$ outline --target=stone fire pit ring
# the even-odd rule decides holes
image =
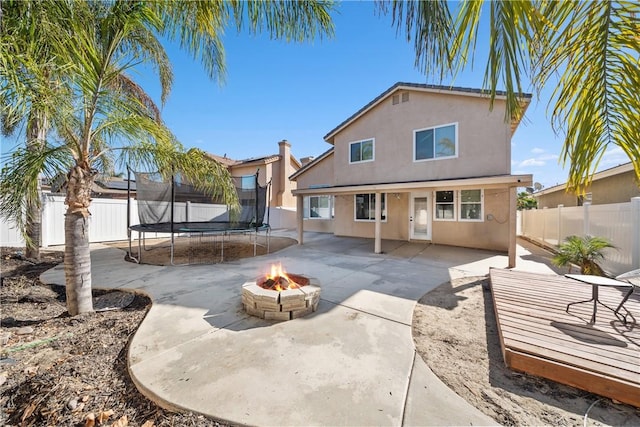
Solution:
[[[290,320],[305,316],[316,311],[319,303],[321,289],[318,279],[302,276],[308,280],[308,284],[294,289],[276,290],[264,289],[256,283],[263,278],[247,282],[242,285],[242,303],[245,310],[248,314],[267,320],[277,320],[281,321]]]

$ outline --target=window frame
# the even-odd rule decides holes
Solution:
[[[244,191],[248,191],[257,189],[256,188],[256,177],[255,173],[250,175],[243,175],[239,178],[241,178],[241,189]],[[250,180],[248,179],[251,179],[251,186],[249,187],[245,187],[245,182]]]
[[[353,219],[354,217],[354,222],[375,222],[375,203],[373,208],[374,214],[373,218],[365,219],[361,219],[357,218],[357,197],[361,195],[367,195],[370,197],[369,201],[371,201],[371,196],[375,196],[377,193],[358,193],[354,194],[353,203],[354,214]],[[387,200],[386,193],[381,193],[381,199],[383,202],[383,206],[381,206],[381,221],[386,223],[389,215],[385,212],[387,208]]]
[[[413,163],[422,162],[449,159],[458,158],[459,148],[458,122],[454,122],[446,124],[434,126],[418,129],[413,130]],[[454,129],[454,155],[448,156],[436,156],[436,130],[442,128],[448,127],[453,125]],[[427,131],[429,130],[433,130],[433,153],[434,157],[430,158],[418,159],[416,158],[417,152],[417,133]]]
[[[462,189],[458,190],[459,195],[458,200],[459,200],[458,205],[459,207],[458,212],[459,218],[457,219],[461,222],[484,222],[484,188],[471,188],[469,189]],[[469,218],[462,218],[462,206],[463,204],[467,205],[474,204],[474,205],[479,204],[480,206],[480,213],[479,218],[475,219]],[[462,197],[462,191],[480,191],[480,202],[463,202]]]
[[[357,141],[353,141],[349,143],[349,148],[348,152],[349,164],[357,164],[371,162],[375,161],[375,138],[367,138]],[[372,146],[372,155],[371,159],[353,161],[351,156],[352,152],[352,146],[356,144],[361,144],[367,142],[371,142]],[[362,148],[360,148],[360,153],[362,158]]]
[[[330,195],[312,195],[308,196],[305,196],[303,200],[303,219],[306,220],[326,220],[324,221],[334,220],[335,216],[334,203],[334,196]],[[329,210],[330,218],[322,217],[317,217],[311,216],[311,198],[326,198],[328,201],[328,208],[323,208]]]
[[[457,190],[434,190],[433,195],[434,204],[433,205],[433,221],[449,222],[453,222],[457,221],[458,210],[457,207]],[[438,218],[438,205],[445,205],[443,204],[449,205],[450,203],[453,207],[453,213],[452,218]],[[453,198],[452,202],[437,202],[437,192],[452,192]]]

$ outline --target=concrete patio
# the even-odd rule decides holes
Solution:
[[[127,263],[121,250],[99,245],[92,246],[92,279],[94,288],[133,289],[146,292],[153,300],[153,306],[132,340],[129,355],[129,371],[142,393],[165,406],[193,410],[234,424],[273,425],[492,425],[497,423],[478,411],[446,387],[415,353],[411,330],[413,309],[419,297],[441,284],[455,278],[486,275],[491,267],[506,268],[508,256],[487,251],[395,241],[383,241],[383,254],[374,255],[372,239],[342,238],[327,234],[305,233],[305,245],[292,246],[274,254],[224,264],[162,267]],[[322,293],[318,311],[306,317],[284,322],[267,321],[246,315],[240,304],[241,284],[264,273],[272,262],[280,262],[289,272],[316,277],[321,281]],[[517,269],[546,273],[553,272],[535,252],[536,247],[518,246]],[[63,265],[41,275],[45,283],[65,284]],[[294,232],[282,231],[275,235],[292,237]]]

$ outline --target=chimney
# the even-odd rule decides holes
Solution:
[[[279,171],[279,189],[277,195],[277,201],[276,199],[277,206],[286,206],[288,205],[287,201],[293,197],[291,193],[291,184],[288,177],[293,173],[293,169],[291,166],[291,155],[290,150],[291,146],[287,140],[283,140],[278,143],[279,147],[280,166]]]
[[[308,156],[300,159],[301,164],[303,167],[305,166],[314,160],[316,158],[313,156]]]

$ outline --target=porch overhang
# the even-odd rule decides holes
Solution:
[[[521,187],[531,186],[533,182],[532,175],[529,174],[525,175],[505,175],[485,177],[466,178],[442,180],[420,181],[385,183],[377,183],[353,185],[333,186],[328,186],[300,189],[292,190],[293,196],[322,195],[331,195],[365,193],[373,193],[406,192],[430,190],[441,188],[463,188],[467,187],[472,188],[488,188]]]
[[[312,188],[298,189],[291,191],[297,199],[297,218],[298,244],[303,244],[304,231],[303,210],[303,196],[318,195],[345,195],[363,193],[395,193],[429,191],[444,189],[508,188],[509,208],[508,268],[515,268],[516,252],[516,222],[517,200],[517,187],[531,186],[533,182],[532,174],[525,175],[506,175],[425,181],[419,181],[384,183],[375,183],[355,185],[331,186],[321,186]],[[380,204],[376,204],[375,214],[374,253],[381,253],[381,221]]]

